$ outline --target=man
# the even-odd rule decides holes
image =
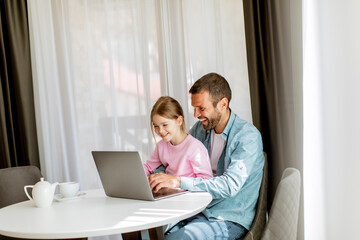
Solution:
[[[172,187],[185,189],[193,191],[208,191],[214,199],[203,212],[193,217],[180,222],[167,232],[166,239],[236,239],[245,235],[250,228],[256,212],[256,207],[262,176],[264,160],[261,135],[253,125],[239,118],[228,106],[231,99],[231,89],[226,79],[215,73],[209,73],[196,81],[189,91],[191,95],[191,103],[194,108],[194,116],[200,120],[191,128],[190,133],[205,145],[209,154],[213,171],[215,177],[208,179],[172,176],[160,173],[149,176],[150,185],[154,192],[164,187]]]

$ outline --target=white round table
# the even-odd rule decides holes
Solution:
[[[37,208],[32,201],[27,201],[5,207],[0,210],[0,234],[12,237],[35,239],[41,239],[78,238],[109,235],[144,230],[161,226],[188,218],[202,211],[212,200],[210,193],[201,192],[195,193],[190,192],[180,195],[156,201],[146,201],[107,197],[102,189],[98,190],[93,190],[85,191],[86,195],[81,199],[60,202],[54,201],[51,207],[47,208]]]

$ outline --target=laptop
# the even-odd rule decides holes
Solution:
[[[136,151],[92,151],[92,153],[100,178],[106,195],[110,197],[127,198],[141,200],[147,200],[152,201],[170,197],[185,193],[188,190],[178,189],[161,189],[157,194],[153,194],[150,187],[139,153]]]

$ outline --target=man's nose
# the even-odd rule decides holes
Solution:
[[[194,109],[194,117],[197,118],[201,115],[200,114],[199,111],[195,108]]]

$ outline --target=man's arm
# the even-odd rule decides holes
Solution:
[[[210,193],[214,199],[228,198],[235,195],[245,183],[250,174],[252,174],[254,170],[261,171],[263,164],[263,156],[261,138],[260,134],[256,131],[250,131],[245,134],[247,135],[238,139],[229,146],[231,149],[227,149],[227,152],[231,154],[230,159],[230,163],[223,175],[208,179],[184,177],[181,178],[167,175],[162,175],[152,179],[151,185],[153,190],[157,191],[162,187],[181,187],[181,188],[193,191],[206,191]]]

